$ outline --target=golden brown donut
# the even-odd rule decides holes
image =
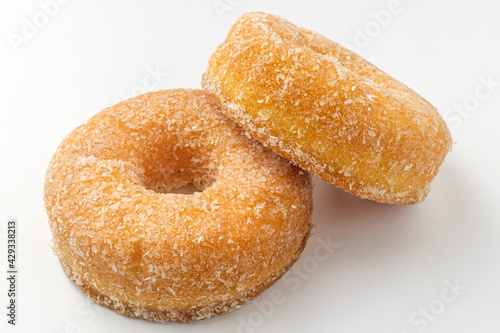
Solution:
[[[243,130],[221,113],[214,97],[200,90],[174,90],[151,93],[130,99],[102,111],[67,136],[57,150],[46,173],[45,204],[53,236],[53,246],[67,275],[88,295],[98,302],[124,314],[156,321],[192,321],[231,311],[255,297],[281,277],[298,258],[309,235],[312,206],[312,189],[310,175],[244,134]],[[192,194],[165,193],[190,183],[201,190]]]
[[[418,94],[359,56],[336,43],[312,31],[298,27],[279,17],[263,13],[248,13],[239,18],[230,31],[226,39],[212,55],[202,81],[203,88],[219,97],[225,113],[241,125],[254,137],[276,152],[333,184],[360,197],[391,204],[414,204],[424,200],[430,189],[430,185],[452,144],[448,128],[436,109]]]

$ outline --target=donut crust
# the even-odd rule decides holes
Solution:
[[[316,174],[325,180],[359,197],[385,203],[406,205],[421,202],[429,192],[431,183],[452,144],[450,133],[445,123],[435,108],[417,93],[385,73],[355,53],[312,31],[298,27],[279,17],[263,13],[247,13],[240,17],[232,27],[225,41],[219,45],[211,56],[202,80],[202,87],[219,97],[225,113],[265,145],[303,168]]]
[[[53,247],[67,276],[86,294],[98,302],[123,314],[155,321],[193,321],[232,311],[259,294],[279,279],[300,256],[310,232],[312,209],[312,181],[309,173],[293,165],[245,134],[243,130],[223,114],[214,96],[199,90],[178,89],[145,94],[120,103],[102,111],[67,136],[58,148],[47,170],[44,191],[45,206],[53,236]],[[191,194],[170,193],[174,189],[190,183],[201,191]]]

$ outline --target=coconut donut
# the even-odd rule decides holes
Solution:
[[[318,175],[323,179],[359,197],[392,204],[414,204],[422,201],[429,192],[430,185],[452,144],[449,130],[436,109],[418,94],[359,56],[336,43],[312,31],[298,27],[279,17],[262,13],[248,13],[239,18],[230,31],[226,39],[212,54],[202,80],[203,88],[219,97],[225,113],[242,126],[254,137],[268,147],[302,167]]]
[[[309,235],[312,210],[312,186],[309,174],[245,135],[242,129],[222,114],[216,100],[206,92],[195,90],[174,90],[150,93],[127,100],[104,110],[70,133],[59,146],[47,170],[45,186],[45,204],[53,236],[53,247],[67,275],[79,288],[96,301],[126,315],[157,321],[192,321],[231,311],[258,295],[282,276],[299,257]],[[190,183],[200,190],[191,194],[170,193],[175,189]]]

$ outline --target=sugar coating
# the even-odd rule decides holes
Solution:
[[[445,123],[435,108],[418,94],[351,51],[312,31],[298,27],[279,17],[262,13],[247,13],[236,21],[225,40],[212,55],[202,81],[202,88],[219,96],[225,113],[242,126],[254,137],[278,153],[329,182],[360,197],[391,204],[413,204],[423,201],[430,189],[430,185],[452,144],[450,133]]]
[[[233,310],[260,293],[282,275],[298,259],[309,234],[312,209],[312,183],[309,174],[245,135],[243,130],[221,113],[214,97],[204,91],[179,89],[146,94],[120,103],[102,111],[67,136],[58,148],[47,170],[45,186],[45,203],[53,238],[53,246],[67,274],[81,289],[98,302],[125,314],[156,321],[176,320],[188,321],[206,318]],[[202,191],[191,194],[166,193],[190,182]]]

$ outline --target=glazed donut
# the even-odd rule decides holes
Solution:
[[[262,13],[248,13],[239,18],[230,31],[226,39],[211,56],[202,80],[202,87],[219,97],[225,113],[265,145],[300,166],[318,175],[323,179],[359,197],[392,204],[414,204],[422,201],[429,192],[430,185],[452,144],[450,133],[445,123],[435,108],[418,94],[359,56],[336,43],[312,31],[300,28],[279,17]]]
[[[67,136],[56,151],[47,171],[44,191],[46,208],[53,236],[53,247],[66,273],[85,293],[96,301],[123,314],[155,321],[192,321],[231,311],[259,294],[281,277],[299,257],[309,235],[312,210],[312,183],[309,174],[245,135],[242,129],[221,113],[215,98],[204,91],[179,89],[145,94],[120,103],[102,111]],[[191,183],[201,191],[190,194],[171,193],[173,189]]]

